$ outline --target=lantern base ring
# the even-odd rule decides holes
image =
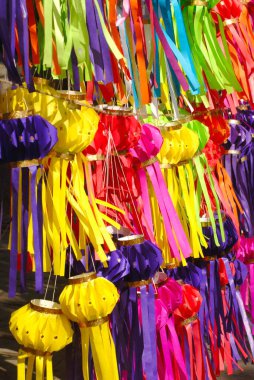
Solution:
[[[153,157],[143,162],[142,161],[141,167],[143,168],[151,165],[157,162],[158,162],[158,158],[156,157],[157,156]]]
[[[193,316],[184,320],[182,323],[182,325],[186,326],[187,325],[192,323],[198,319],[198,315],[197,314]]]
[[[39,312],[47,314],[62,314],[62,311],[60,305],[57,303],[52,301],[39,299],[35,299],[30,301],[30,305],[31,309],[32,309]]]
[[[125,236],[120,238],[119,237],[117,241],[119,245],[124,246],[130,246],[138,244],[142,244],[145,240],[143,235],[127,235],[129,236]]]
[[[44,356],[42,357],[48,356],[52,356],[52,353],[45,351],[47,352],[45,352],[22,346],[21,347],[20,349],[25,352],[28,353],[32,354],[36,356]]]
[[[81,328],[85,328],[98,326],[103,324],[109,321],[109,316],[105,316],[107,317],[102,317],[95,320],[83,322],[84,323],[79,323],[79,327]]]
[[[68,280],[69,284],[79,284],[93,280],[97,277],[96,272],[89,272],[87,273],[82,273],[82,274],[70,277],[69,278]]]
[[[144,280],[138,281],[128,282],[126,283],[128,287],[133,287],[138,288],[136,287],[146,286],[152,283],[152,279],[147,279],[149,280]]]

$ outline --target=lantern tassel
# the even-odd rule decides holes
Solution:
[[[24,354],[23,350],[20,349],[18,353],[18,358],[17,375],[17,380],[25,380],[25,368],[26,370],[25,364],[25,360],[27,356],[27,354]]]
[[[81,336],[82,351],[83,355],[82,361],[83,375],[85,380],[89,380],[89,372],[88,363],[89,347],[91,344],[92,355],[93,357],[95,370],[98,380],[105,380],[109,378],[113,380],[117,380],[119,379],[115,348],[111,333],[110,332],[107,320],[100,325],[96,326],[86,327],[80,326]],[[107,360],[105,360],[103,353],[107,352]],[[99,318],[98,323],[101,322]]]

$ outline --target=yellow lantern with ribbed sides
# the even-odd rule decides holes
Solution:
[[[118,380],[119,378],[116,356],[115,347],[109,326],[109,316],[114,308],[119,298],[117,288],[109,281],[103,278],[96,277],[96,273],[92,272],[91,273],[83,274],[69,278],[69,284],[65,287],[60,296],[60,304],[65,315],[71,320],[78,323],[81,331],[82,357],[82,367],[84,380],[89,380],[88,356],[90,346],[92,353],[95,371],[97,380]]]
[[[21,346],[18,355],[18,365],[17,380],[32,380],[34,368],[36,372],[36,380],[53,380],[52,356],[53,352],[61,350],[72,341],[73,331],[71,327],[71,323],[63,313],[59,304],[51,301],[39,299],[34,299],[24,306],[12,313],[9,324],[10,330],[16,340]]]

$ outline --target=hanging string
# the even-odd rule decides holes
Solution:
[[[121,185],[120,184],[119,177],[120,176],[116,175],[117,184],[117,188],[119,189],[120,200],[122,195],[122,197],[123,201],[124,199],[124,192]],[[113,160],[112,173],[113,178],[114,178],[113,173],[114,170],[116,174],[117,173],[117,169],[116,162],[117,161]],[[118,222],[118,213],[116,213],[116,222]],[[118,230],[117,229],[117,239],[119,236]]]
[[[167,60],[166,63],[166,69],[168,80],[169,87],[171,98],[172,106],[174,115],[174,119],[176,120],[180,117],[178,108],[177,99],[174,88],[172,82],[172,77],[169,68]]]
[[[88,244],[88,248],[92,263],[94,271],[95,273],[96,271],[96,270],[93,256],[91,250],[90,246]]]
[[[104,186],[106,185],[106,203],[108,203],[108,194],[109,176],[109,159],[111,150],[110,137],[108,138],[106,154],[104,165],[106,172],[106,184]],[[110,123],[108,126],[108,136],[110,136]],[[106,207],[106,216],[108,212],[108,207]]]
[[[142,224],[138,214],[138,212],[136,208],[135,203],[126,178],[121,161],[121,159],[119,157],[114,140],[110,131],[110,137],[112,140],[114,148],[116,153],[116,157],[118,158],[119,163],[124,179],[125,182],[129,193],[134,210],[139,224],[141,230],[143,235],[144,235],[144,232]]]
[[[46,300],[48,290],[51,277],[53,268],[53,263],[52,261],[50,273],[49,274],[47,283],[45,291],[44,298],[42,299]]]
[[[93,106],[87,103],[88,102],[84,103],[84,101],[75,100],[75,101],[69,98],[65,98],[64,101],[70,103],[74,105],[85,107],[89,109],[92,109],[97,112],[102,113],[107,115],[108,114],[107,109],[102,109],[98,110],[98,106]],[[35,88],[34,92],[44,95],[49,96],[53,98],[58,99],[63,101],[63,99],[60,95],[54,94],[50,94],[50,95],[46,92]],[[135,112],[133,108],[132,116],[133,115],[136,117],[141,117],[155,116],[151,113]],[[11,85],[18,86],[23,89],[27,90],[27,87],[23,85],[20,85],[14,82],[0,78],[0,82],[6,83]],[[59,79],[58,82],[58,86],[57,90],[60,88],[61,91],[63,86],[62,79]],[[125,106],[127,109],[127,104]],[[107,105],[106,102],[105,105]]]
[[[55,293],[57,280],[58,276],[56,274],[55,278],[53,291],[52,302],[54,302]]]

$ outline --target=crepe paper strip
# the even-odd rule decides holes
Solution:
[[[232,155],[228,154],[223,157],[223,163],[228,173],[231,178],[234,188],[244,210],[244,214],[240,215],[240,224],[241,228],[245,231],[246,236],[251,236],[252,232],[251,213],[252,204],[249,200],[249,192],[252,186],[252,182],[248,181],[246,185],[243,182],[242,178],[248,177],[248,172],[252,164],[251,153],[250,155],[252,143],[251,145],[252,138],[250,134],[246,129],[243,124],[239,124],[231,127],[231,136],[229,142],[230,145],[227,147],[235,148],[235,150],[243,149],[242,155],[247,158],[238,163],[236,155]],[[238,132],[243,139],[236,139]],[[239,193],[239,188],[241,190]]]
[[[188,84],[181,70],[180,69],[178,64],[174,55],[176,52],[173,53],[172,48],[172,46],[170,46],[170,40],[168,36],[165,33],[158,20],[155,12],[150,6],[149,0],[146,0],[146,2],[148,9],[150,13],[153,12],[154,24],[156,32],[158,35],[161,43],[164,49],[166,55],[169,60],[170,64],[172,67],[182,87],[185,91],[189,88]]]
[[[121,51],[124,56],[122,49],[120,37],[120,35],[117,29],[117,19],[116,21],[117,15],[116,13],[117,9],[117,4],[116,0],[114,0],[109,3],[109,23],[113,38],[117,47],[118,47],[119,51]],[[126,66],[126,62],[122,61],[124,60],[119,60],[119,63],[126,75],[127,79],[130,79],[130,75]],[[124,0],[123,4],[124,2],[125,4],[126,0]]]
[[[1,22],[0,23],[0,37],[5,53],[3,59],[9,73],[10,78],[17,84],[21,84],[21,79],[16,67],[13,59],[15,52],[15,25],[16,5],[16,1],[9,2],[3,0],[1,13],[0,18]],[[8,21],[9,13],[10,15],[10,26]],[[10,40],[8,39],[8,34],[10,36]]]
[[[190,29],[187,28],[188,38],[191,43],[195,60],[198,55],[209,84],[211,88],[228,88],[229,91],[228,82],[238,90],[240,90],[239,85],[234,75],[230,61],[228,60],[228,56],[224,56],[222,51],[219,46],[216,36],[215,27],[206,7],[202,6],[194,7],[196,6],[186,6],[183,11],[183,15],[185,19],[185,24],[189,26]],[[211,69],[217,73],[216,78],[212,76]],[[195,39],[197,44],[198,45],[193,45]],[[193,19],[192,23],[190,23],[189,19]],[[207,51],[205,56],[203,51]],[[196,71],[197,69],[197,60],[196,62]],[[215,53],[215,46],[217,46]],[[216,55],[218,59],[215,59]],[[205,41],[206,47],[204,44]]]
[[[53,25],[53,0],[43,1],[44,17],[44,35],[45,33],[44,42],[43,63],[44,66],[50,68],[52,65],[52,55]]]
[[[170,16],[170,12],[164,0],[160,0],[159,3],[167,35],[167,40],[175,56],[181,65],[183,71],[187,77],[189,82],[190,87],[192,92],[199,92],[199,85],[197,80],[195,71],[194,67],[192,63],[192,59],[190,56],[190,50],[187,45],[188,45],[187,37],[186,36],[182,18],[180,8],[177,1],[173,2],[174,15],[176,18],[176,22],[177,28],[181,28],[181,32],[179,32],[179,45],[177,48],[173,28],[173,22],[169,19],[173,16]],[[158,11],[156,12],[156,7],[155,10],[158,18]]]
[[[64,15],[66,18],[67,12],[67,3],[63,1],[57,0],[52,3],[52,16],[51,14],[52,22],[52,36],[54,35],[55,40],[59,66],[63,69],[66,69],[68,66],[68,62],[66,62],[65,51],[67,47],[65,43],[66,37],[66,32],[68,36],[68,30],[66,30],[67,22],[64,22]],[[46,38],[46,30],[45,32],[45,40]],[[51,55],[52,57],[52,50]]]
[[[137,63],[139,74],[139,79],[142,84],[140,91],[141,93],[141,105],[146,104],[150,102],[150,95],[149,91],[147,74],[146,69],[147,69],[146,64],[145,55],[146,51],[146,47],[144,45],[142,25],[140,23],[141,17],[141,4],[136,0],[130,0],[131,11],[134,27],[136,38],[136,49]]]
[[[54,39],[52,39],[52,53],[53,67],[53,71],[55,75],[60,75],[61,73],[61,69],[58,62],[57,56],[56,45]],[[42,26],[45,30],[44,6],[43,8],[42,0],[35,0],[35,4],[38,14]],[[50,47],[49,50],[51,51]]]
[[[136,107],[138,108],[141,101],[141,89],[140,82],[138,74],[138,70],[137,65],[135,60],[134,43],[134,42],[131,29],[131,23],[129,17],[122,28],[120,25],[120,30],[121,34],[122,44],[126,41],[126,49],[125,53],[129,58],[128,60],[131,77],[133,78],[132,83],[132,90]]]
[[[94,4],[98,13],[103,33],[106,40],[109,46],[109,47],[116,58],[118,60],[123,60],[125,63],[125,59],[124,57],[115,44],[114,41],[109,33],[109,32],[103,19],[103,16],[97,0],[94,0]]]
[[[26,0],[26,3],[28,15],[28,25],[30,36],[30,40],[31,48],[33,63],[34,65],[38,65],[40,63],[40,59],[38,41],[37,30],[36,21],[35,17],[33,4],[32,0]]]

